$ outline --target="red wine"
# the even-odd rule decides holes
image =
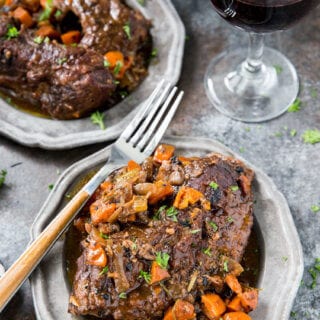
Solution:
[[[285,29],[289,27],[298,21],[319,4],[320,0],[210,0],[216,8],[219,14],[226,20],[232,24],[243,29],[256,32],[267,32]]]

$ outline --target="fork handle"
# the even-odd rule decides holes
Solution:
[[[65,229],[66,227],[90,196],[91,195],[83,189],[75,195],[71,201],[67,204],[44,230],[30,245],[0,279],[0,313],[12,297],[35,268],[54,243],[59,237]]]

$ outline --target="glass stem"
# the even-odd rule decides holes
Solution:
[[[252,73],[250,74],[255,73],[255,74],[260,72],[263,65],[262,60],[263,53],[264,49],[264,36],[263,34],[253,33],[249,33],[249,44],[248,55],[244,63],[244,67],[247,72]]]

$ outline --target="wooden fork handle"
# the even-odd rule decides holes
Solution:
[[[75,215],[81,208],[91,195],[82,189],[59,213],[37,238],[32,243],[14,263],[0,279],[0,313],[6,305],[35,268],[54,243],[63,232],[69,223],[71,222]]]

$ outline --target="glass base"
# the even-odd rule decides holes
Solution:
[[[243,49],[238,49],[231,52],[224,52],[212,60],[207,70],[205,77],[205,85],[207,96],[217,110],[229,117],[245,122],[260,122],[272,119],[284,113],[296,98],[299,90],[299,82],[295,68],[287,58],[279,52],[273,49],[265,48],[263,58],[263,64],[260,71],[251,73],[245,67],[245,60],[247,56],[247,50]]]

